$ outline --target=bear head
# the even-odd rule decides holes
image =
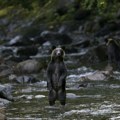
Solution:
[[[65,53],[64,48],[63,48],[59,46],[58,47],[54,47],[51,54],[51,60],[63,60],[63,59],[65,55]]]

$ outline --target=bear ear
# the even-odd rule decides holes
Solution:
[[[49,52],[52,53],[52,52],[56,47],[57,46],[52,46]]]
[[[52,53],[52,52],[56,47],[57,46],[52,46],[49,51],[49,54]]]
[[[106,44],[108,42],[108,38],[107,38],[104,39]]]
[[[113,40],[113,38],[108,38],[105,40],[107,47]]]
[[[53,51],[56,47],[57,46],[52,46],[51,50]]]
[[[65,46],[61,46],[62,49],[65,50]]]

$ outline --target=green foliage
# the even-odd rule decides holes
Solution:
[[[87,9],[91,9],[90,10],[94,8],[95,6],[95,4],[96,0],[84,0],[82,3],[83,8]]]
[[[42,7],[47,1],[48,3],[48,0],[0,0],[0,6],[1,4],[0,8],[2,8],[10,6],[21,6],[26,9],[30,10],[34,9],[33,8],[32,4],[35,2],[37,2],[38,5]],[[49,0],[49,1],[50,1],[51,0]]]
[[[86,9],[93,10],[91,9],[95,10],[96,9],[100,12],[104,10],[107,6],[107,1],[105,0],[84,0],[82,3],[83,7]]]
[[[113,17],[120,6],[117,6],[120,4],[119,0],[75,0],[72,4],[62,5],[67,7],[67,12],[63,15],[61,15],[61,16],[56,13],[56,10],[59,5],[60,0],[0,0],[0,17],[2,17],[9,14],[12,9],[11,8],[15,9],[16,10],[12,12],[19,11],[20,11],[23,13],[17,12],[21,14],[19,15],[25,15],[20,18],[22,18],[31,19],[36,18],[39,20],[38,22],[55,23],[60,23],[64,21],[70,20],[74,20],[74,16],[78,9],[84,9],[91,10],[93,14],[94,13],[98,15],[103,15],[101,16],[111,18]],[[12,15],[8,17],[14,16],[16,14],[10,14]],[[75,8],[75,5],[77,5],[77,8]],[[19,18],[18,15],[17,18]]]
[[[1,9],[0,12],[0,17],[2,17],[6,15],[7,15],[8,11],[8,9]]]

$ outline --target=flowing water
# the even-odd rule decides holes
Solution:
[[[11,103],[7,109],[7,120],[120,120],[120,73],[118,72],[114,72],[114,74],[110,79],[106,80],[96,80],[98,81],[86,80],[85,82],[80,80],[80,76],[78,75],[84,75],[88,73],[93,72],[94,71],[90,69],[85,67],[81,67],[83,68],[78,68],[74,70],[69,71],[70,74],[68,75],[67,80],[67,103],[65,107],[62,107],[59,102],[57,100],[55,106],[50,106],[49,107],[47,95],[48,97],[48,92],[46,88],[46,82],[45,78],[39,78],[42,80],[38,83],[32,84],[26,84],[22,85],[18,84],[13,84],[14,88],[14,90],[13,95],[18,98],[15,102]],[[82,83],[88,86],[78,86]]]

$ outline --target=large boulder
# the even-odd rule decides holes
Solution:
[[[43,66],[42,62],[36,61],[38,60],[32,60],[30,59],[19,63],[15,66],[14,71],[16,73],[23,74],[27,74],[36,73],[40,71],[43,67]]]
[[[97,71],[93,73],[92,74],[85,77],[85,79],[91,80],[94,81],[106,80],[107,77],[106,76],[102,71]]]

